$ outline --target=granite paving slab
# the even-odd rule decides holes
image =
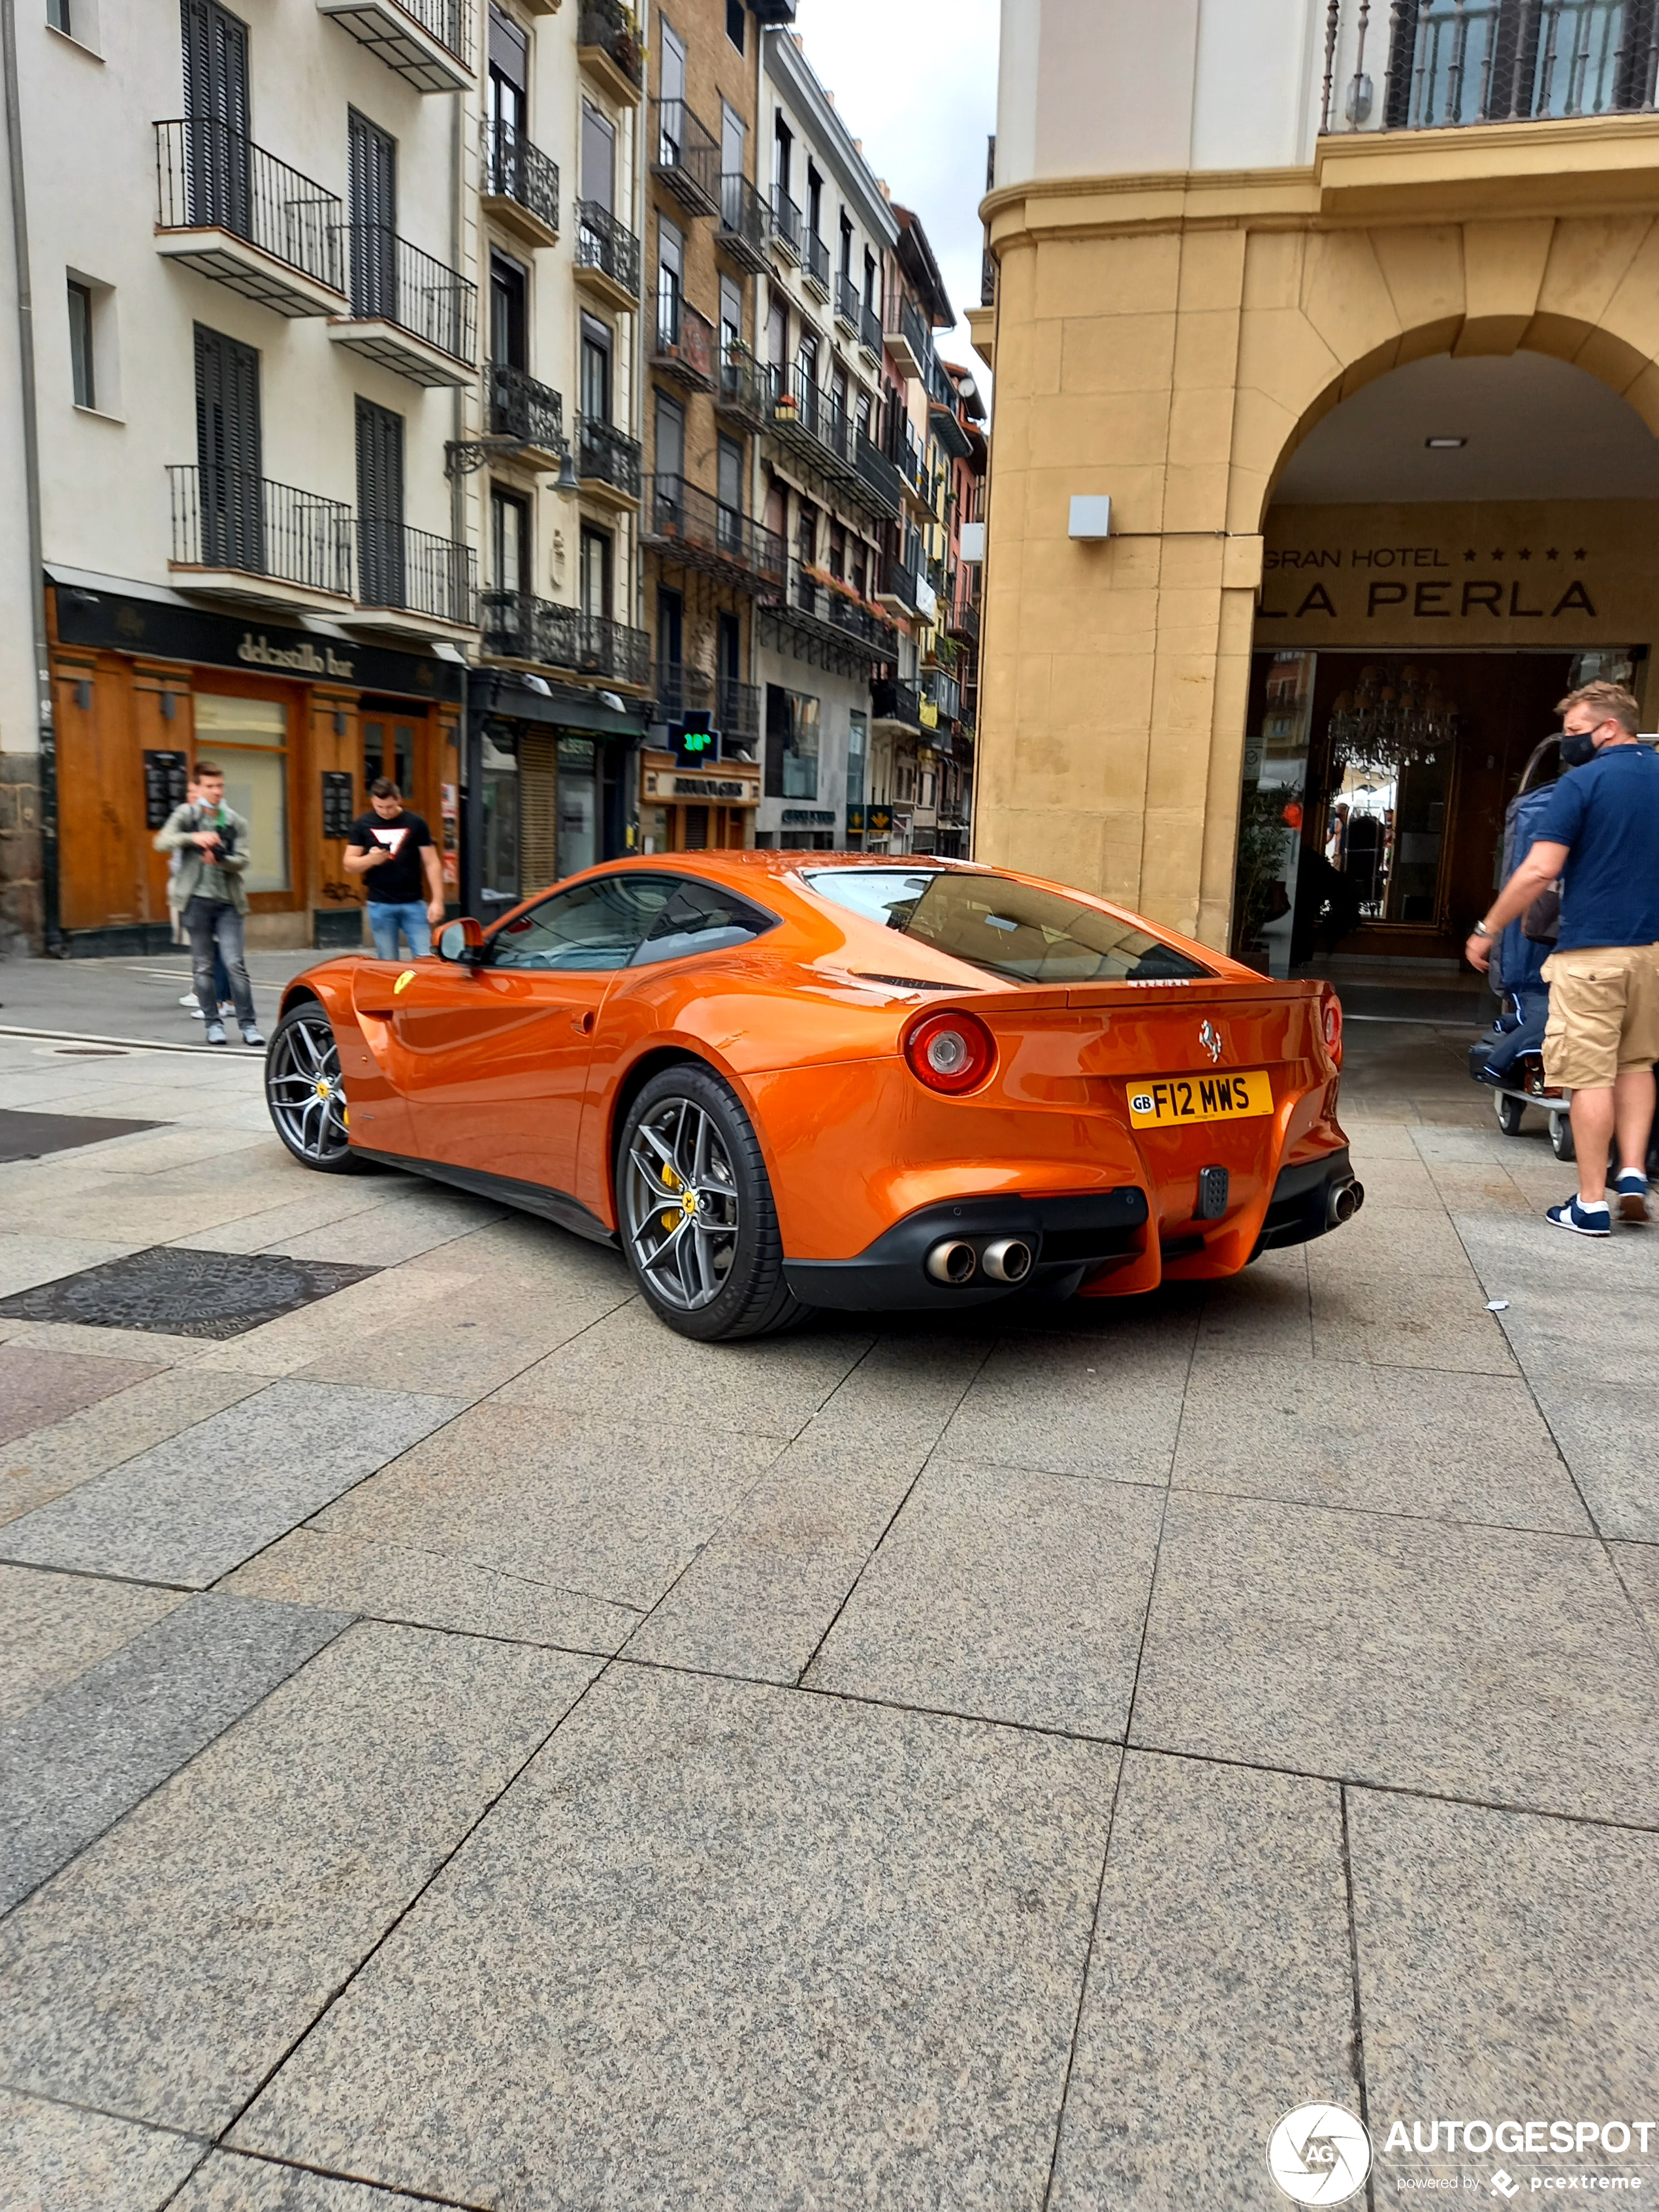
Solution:
[[[358,2182],[312,2172],[245,2154],[214,2150],[174,2201],[170,2212],[417,2212],[434,2201],[382,2190]]]
[[[1583,1534],[1591,1527],[1573,1481],[1523,1380],[1467,1374],[1449,1389],[1443,1378],[1358,1363],[1206,1355],[1201,1343],[1187,1395],[1173,1479],[1178,1487]]]
[[[365,1623],[348,1631],[0,1925],[0,2031],[17,2085],[202,2132],[218,2133],[325,2006],[589,1681],[596,1661],[513,1644]]]
[[[606,1404],[629,1425],[659,1425],[664,1431],[707,1427],[729,1431],[751,1427],[790,1436],[805,1425],[869,1350],[873,1335],[830,1324],[812,1330],[731,1345],[704,1345],[678,1335],[657,1321],[635,1297],[620,1309],[502,1388],[498,1401],[578,1412]]]
[[[1305,1245],[1265,1254],[1243,1273],[1211,1285],[1203,1304],[1194,1347],[1194,1370],[1212,1357],[1301,1358],[1313,1357],[1312,1311]]]
[[[1346,1900],[1339,1791],[1331,1784],[1130,1752],[1125,1759],[1049,2203],[1054,2212],[1099,2212],[1104,2207],[1224,2207],[1232,2212],[1272,2212],[1286,2203],[1267,2172],[1264,2145],[1279,2117],[1299,2104],[1322,2099],[1358,2110]]]
[[[473,1402],[495,1392],[560,1346],[594,1325],[629,1295],[620,1285],[609,1295],[522,1301],[510,1327],[480,1322],[465,1306],[447,1304],[429,1318],[407,1319],[392,1327],[339,1341],[295,1373],[305,1380],[352,1382],[371,1376],[378,1387],[437,1392],[462,1402]]]
[[[1356,1218],[1306,1244],[1310,1278],[1317,1285],[1322,1276],[1384,1280],[1399,1277],[1415,1283],[1428,1279],[1467,1283],[1472,1273],[1469,1258],[1452,1222],[1440,1204],[1413,1210],[1408,1225],[1401,1221],[1401,1210],[1383,1204],[1373,1208],[1369,1200]]]
[[[1652,1967],[1659,1949],[1659,1856],[1653,1835],[1355,1790],[1349,1794],[1349,1835],[1365,2065],[1377,2162],[1377,2199],[1397,2200],[1399,2184],[1479,2167],[1482,2185],[1499,2160],[1533,2202],[1543,2176],[1595,2172],[1640,2175],[1644,2197],[1659,2181],[1659,2128],[1613,2152],[1596,2145],[1571,2157],[1497,2149],[1484,2156],[1438,2158],[1387,2151],[1395,2121],[1419,2122],[1425,2137],[1434,2118],[1652,2121],[1659,2063],[1659,1993]]]
[[[743,1500],[783,1447],[782,1437],[678,1425],[627,1431],[601,1411],[574,1414],[494,1400],[475,1407],[317,1517],[317,1525],[331,1535],[390,1541],[548,1587],[643,1611],[652,1607]]]
[[[1195,1310],[1177,1314],[1110,1315],[1098,1331],[1006,1338],[994,1348],[946,1431],[943,1449],[953,1460],[1163,1485],[1170,1472],[1198,1316]]]
[[[1042,2200],[1119,1755],[1104,1747],[622,1664],[598,1685],[232,2131],[231,2142],[381,2183],[527,2212],[603,2203],[608,2212],[947,2205],[955,2212],[1036,2212]]]
[[[295,1260],[392,1267],[500,1218],[501,1206],[428,1182],[401,1201],[336,1221],[264,1248],[270,1251],[280,1249]]]
[[[276,1542],[218,1586],[228,1591],[293,1603],[339,1607],[368,1617],[428,1627],[608,1655],[618,1650],[645,1618],[641,1610],[478,1566],[463,1559],[396,1541],[359,1539],[303,1526]]]
[[[1589,1817],[1659,1820],[1659,1777],[1651,1752],[1659,1734],[1659,1666],[1599,1544],[1590,1540],[1173,1492],[1165,1522],[1130,1739],[1134,1744]]]
[[[246,1397],[261,1386],[259,1377],[205,1372],[194,1365],[167,1369],[61,1420],[12,1440],[0,1452],[0,1523],[9,1521]]]
[[[1486,1293],[1471,1267],[1463,1281],[1442,1277],[1415,1284],[1406,1273],[1371,1279],[1316,1271],[1310,1263],[1315,1358],[1361,1362],[1379,1365],[1464,1374],[1514,1375],[1516,1367],[1503,1334],[1486,1308]]]
[[[1659,1544],[1647,1543],[1614,1543],[1609,1547],[1620,1578],[1644,1620],[1650,1644],[1659,1650]]]
[[[0,1557],[203,1589],[451,1419],[458,1408],[441,1397],[282,1381],[7,1524],[0,1534]]]
[[[1659,1542],[1659,1384],[1638,1381],[1589,1382],[1560,1378],[1550,1371],[1536,1372],[1528,1364],[1538,1404],[1602,1534],[1647,1542]]]
[[[349,1624],[349,1613],[210,1595],[191,1598],[43,1698],[0,1731],[0,1912],[9,1909],[132,1808],[202,1748],[316,1655]]]
[[[405,1266],[375,1272],[325,1303],[286,1314],[228,1342],[201,1347],[197,1362],[205,1369],[291,1376],[343,1342],[398,1325],[420,1325],[444,1310],[442,1279],[418,1274]]]
[[[309,1177],[303,1191],[211,1230],[191,1231],[167,1240],[177,1249],[204,1249],[242,1253],[282,1249],[296,1237],[331,1223],[368,1212],[391,1201],[385,1182],[373,1176],[345,1178]]]
[[[1547,1279],[1508,1283],[1502,1293],[1509,1302],[1498,1322],[1522,1370],[1531,1380],[1640,1388],[1659,1365],[1659,1298],[1626,1286],[1599,1291],[1571,1290]]]
[[[33,1430],[57,1422],[161,1370],[157,1364],[127,1363],[9,1345],[0,1346],[0,1448]]]
[[[46,1232],[22,1234],[13,1226],[0,1235],[0,1299],[116,1257],[149,1241],[139,1233],[117,1238],[68,1237]],[[13,1218],[9,1205],[0,1199],[0,1207],[9,1223]],[[113,1224],[106,1216],[103,1226],[107,1230]]]
[[[174,2192],[207,2154],[208,2145],[194,2139],[0,2087],[0,2198],[9,2212],[160,2212],[174,2199]]]
[[[911,1706],[1121,1741],[1128,1716],[1164,1497],[1151,1487],[974,1465],[939,1457],[925,1471],[860,1580],[805,1678],[806,1686]]]
[[[24,1567],[0,1565],[0,1724],[15,1721],[36,1704],[185,1601],[185,1594]]]
[[[1646,1297],[1659,1290],[1659,1224],[1618,1225],[1606,1239],[1589,1239],[1566,1234],[1546,1219],[1541,1208],[1524,1214],[1458,1213],[1455,1225],[1491,1295],[1506,1295],[1510,1282],[1553,1283],[1570,1292],[1597,1299],[1609,1292]]]

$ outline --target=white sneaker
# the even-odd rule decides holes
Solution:
[[[219,1012],[222,1017],[234,1016],[235,1009],[234,1000],[228,1000],[220,1002]]]
[[[198,1005],[192,1005],[190,1009],[191,1018],[199,1020],[205,1019],[203,1011]]]
[[[181,1006],[196,1011],[199,1016],[200,1010],[197,995],[193,991],[182,996],[179,1002]]]

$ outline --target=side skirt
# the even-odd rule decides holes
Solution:
[[[355,1145],[352,1151],[363,1158],[449,1184],[464,1191],[535,1214],[591,1241],[619,1250],[619,1237],[593,1212],[572,1196],[552,1188],[465,1167],[375,1151]]]

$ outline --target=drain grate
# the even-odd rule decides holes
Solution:
[[[0,1300],[0,1316],[127,1329],[216,1340],[234,1337],[381,1272],[374,1267],[295,1260],[288,1257],[155,1247],[71,1274]]]

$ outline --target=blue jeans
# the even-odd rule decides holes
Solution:
[[[182,921],[191,945],[194,988],[206,1023],[218,1022],[220,1000],[216,981],[216,962],[222,959],[239,1025],[245,1030],[256,1026],[253,1002],[245,961],[243,917],[234,906],[195,896],[185,904]]]
[[[369,900],[368,909],[376,955],[385,960],[397,959],[399,929],[408,942],[411,957],[425,957],[431,951],[431,931],[423,902],[389,902]]]

